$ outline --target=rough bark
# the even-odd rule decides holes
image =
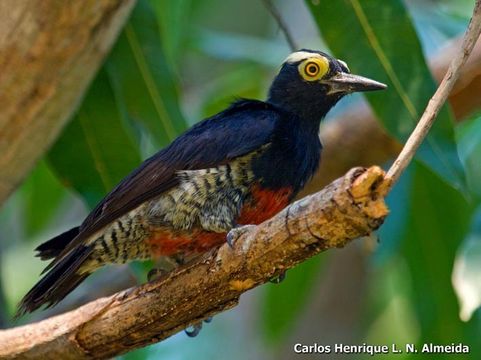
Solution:
[[[77,106],[85,90],[117,36],[136,0],[86,0],[82,1],[34,0],[7,0],[0,2],[0,166],[0,205],[23,179],[56,138],[65,123]]]
[[[379,167],[373,167],[368,169],[355,168],[319,192],[296,202],[271,219],[258,226],[249,226],[234,230],[234,245],[232,249],[226,244],[218,249],[154,282],[145,284],[109,297],[99,299],[76,310],[36,323],[0,332],[0,359],[71,359],[108,358],[164,339],[192,324],[236,305],[242,293],[267,281],[275,275],[320,252],[332,248],[343,247],[352,240],[370,233],[381,225],[388,212],[384,202],[385,190],[384,173]]]

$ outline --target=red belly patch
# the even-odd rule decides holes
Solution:
[[[206,231],[199,227],[186,231],[178,231],[167,228],[158,229],[154,233],[146,242],[150,248],[153,257],[165,256],[169,256],[181,253],[187,254],[202,253],[225,242],[226,233],[218,233]],[[240,225],[259,224],[272,217],[288,205],[292,194],[292,190],[288,188],[283,188],[275,190],[263,189],[259,185],[255,185],[251,190],[250,197],[242,207],[238,218],[236,222]]]
[[[211,232],[196,228],[189,231],[172,231],[167,229],[156,232],[154,236],[147,240],[147,244],[150,246],[153,257],[165,256],[169,256],[181,253],[187,254],[196,253],[202,253],[225,242],[226,234],[228,233],[219,233]]]
[[[251,224],[259,224],[272,217],[289,204],[289,201],[292,194],[292,189],[288,188],[281,188],[276,190],[272,190],[263,188],[256,184],[251,191],[251,199],[242,207],[239,218],[237,221],[238,224],[246,225]]]

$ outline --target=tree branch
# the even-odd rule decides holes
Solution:
[[[171,273],[159,280],[93,302],[71,312],[33,324],[0,332],[0,359],[19,357],[29,359],[67,359],[108,358],[163,339],[191,324],[234,306],[242,293],[265,282],[273,276],[322,251],[335,247],[342,247],[355,238],[368,234],[380,226],[388,211],[384,203],[384,198],[390,185],[381,169],[374,167],[367,170],[356,168],[318,193],[296,202],[273,218],[260,225],[234,230],[234,248],[230,249],[226,244],[194,262]],[[435,104],[442,102],[447,96],[442,91]],[[442,85],[449,91],[454,82]],[[470,47],[466,46],[464,50],[469,56]],[[477,0],[476,8],[478,11],[481,0]],[[472,29],[477,27],[471,25],[468,35]],[[458,73],[456,68],[453,77]]]
[[[325,343],[350,342],[356,336],[362,316],[361,307],[354,303],[339,304],[339,299],[349,299],[362,296],[368,286],[369,278],[367,277],[370,251],[364,246],[353,246],[345,250],[329,254],[328,266],[314,286],[315,292],[307,307],[303,311],[303,317],[292,331],[286,344],[280,352],[286,354],[282,359],[289,359],[288,344],[303,338],[304,343],[314,342],[321,337]],[[366,102],[362,103],[336,118],[321,125],[321,138],[324,145],[321,164],[314,178],[306,187],[300,196],[317,191],[352,166],[369,166],[373,164],[382,164],[393,159],[401,151],[401,144],[385,132]],[[481,93],[481,41],[478,41],[467,62],[461,70],[461,75],[448,98],[456,121],[459,123],[481,109]],[[432,57],[428,59],[428,64],[435,79],[440,83],[448,68],[451,61],[459,50],[463,39],[459,37],[445,45]],[[307,320],[314,316],[320,320],[314,325]],[[346,284],[344,287],[331,286],[338,283]],[[337,330],[333,332],[332,326],[335,322]]]
[[[207,318],[236,305],[242,293],[267,281],[275,275],[320,252],[332,248],[343,247],[352,240],[370,233],[380,226],[388,212],[384,202],[384,173],[378,166],[367,169],[356,168],[321,191],[294,203],[273,218],[258,226],[249,226],[234,230],[234,245],[232,249],[226,244],[218,249],[154,282],[148,283],[106,298],[101,298],[78,309],[40,322],[0,332],[0,359],[20,358],[25,359],[69,359],[108,358],[164,339],[194,323]]]
[[[362,103],[339,117],[328,122],[321,124],[320,136],[324,146],[322,159],[318,170],[313,178],[307,185],[299,196],[301,197],[317,191],[337,177],[355,166],[369,166],[375,164],[381,164],[392,159],[398,155],[402,148],[401,144],[386,133],[377,120],[374,114],[366,104]],[[472,96],[481,93],[481,42],[478,42],[466,64],[462,67],[460,77],[456,83],[449,97],[449,101],[454,112],[456,121],[460,122],[475,112],[481,110],[481,96]],[[438,55],[430,60],[430,68],[435,78],[440,82],[446,73],[451,61],[461,46],[462,41],[459,37],[441,50]]]
[[[23,179],[55,139],[68,119],[79,103],[84,92],[111,46],[136,0],[87,0],[83,1],[33,0],[0,2],[0,187],[0,205]]]
[[[266,8],[274,18],[285,37],[288,44],[291,50],[291,51],[295,51],[299,50],[299,48],[290,32],[288,27],[286,23],[278,10],[272,2],[272,0],[262,0]]]
[[[481,32],[481,0],[476,0],[474,11],[463,41],[461,48],[452,61],[447,72],[439,86],[429,102],[415,129],[408,139],[401,152],[387,173],[387,177],[391,187],[396,183],[402,173],[412,160],[417,150],[427,135],[433,124],[437,116],[439,111],[445,102],[459,77],[461,69],[470,55]]]
[[[323,186],[355,166],[366,166],[382,163],[395,157],[401,149],[401,144],[386,134],[376,120],[374,115],[366,105],[360,105],[341,117],[324,125],[321,131],[321,136],[324,146],[323,157],[319,170],[300,196],[318,191]],[[50,116],[47,120],[37,123],[42,129],[36,129],[25,122],[26,134],[45,134],[45,130],[51,133],[44,136],[25,136],[19,139],[15,150],[5,152],[6,134],[11,132],[20,134],[18,127],[22,122],[24,117],[32,118],[31,114],[23,113],[29,107],[10,111],[8,118],[5,111],[0,114],[0,151],[0,165],[2,169],[0,176],[0,205],[35,165],[35,161],[15,161],[11,159],[24,158],[24,154],[17,157],[16,152],[33,151],[35,159],[42,156],[48,145],[63,126],[66,118],[63,113]],[[478,44],[475,48],[451,94],[449,99],[457,120],[460,121],[481,108],[481,97],[472,95],[481,92],[481,44]],[[0,3],[0,53],[6,52],[6,37],[1,36],[15,31],[15,25],[21,11],[12,11],[10,3]],[[448,65],[458,48],[458,41],[454,41],[451,45],[441,51],[430,63],[433,74],[439,81],[447,70]],[[24,59],[22,66],[17,67],[9,66],[7,75],[11,78],[21,78],[27,61]],[[15,101],[10,102],[11,95],[0,90],[0,104],[7,110]],[[29,40],[24,40],[20,31],[14,40],[8,41],[15,44],[32,41],[30,32],[25,32],[23,36]],[[44,66],[55,72],[59,61],[52,55]],[[51,99],[50,107],[57,108],[56,101],[63,101],[61,96],[56,96]],[[73,84],[71,90],[78,86],[79,94],[83,91],[81,87],[85,78],[81,78],[79,82]],[[0,76],[0,89],[1,90],[6,77]],[[34,81],[43,82],[43,76],[36,76]],[[82,55],[79,51],[78,58],[89,59],[88,55]],[[92,51],[91,47],[85,46],[84,51]],[[5,159],[6,153],[10,153],[9,160]],[[84,6],[88,7],[93,4],[85,2]],[[66,112],[74,111],[72,105]],[[21,7],[22,1],[14,4]],[[30,88],[35,88],[36,84],[30,84]],[[60,6],[69,6],[67,2]],[[63,72],[68,78],[68,71]],[[37,71],[42,74],[43,68]],[[60,120],[57,116],[65,117]],[[45,0],[43,7],[47,7]],[[0,68],[4,68],[0,61]],[[9,119],[14,114],[15,118]],[[30,6],[33,10],[36,6]],[[90,64],[90,60],[85,62]]]

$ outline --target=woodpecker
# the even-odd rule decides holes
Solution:
[[[323,52],[304,49],[288,55],[273,81],[266,101],[240,99],[223,111],[198,123],[143,163],[115,187],[94,209],[80,225],[55,237],[39,246],[37,255],[43,260],[52,260],[43,272],[43,277],[21,300],[18,310],[19,315],[36,310],[43,305],[50,307],[59,302],[93,272],[104,265],[165,257],[174,259],[196,256],[224,243],[229,230],[240,225],[258,224],[272,217],[290,203],[318,168],[322,147],[318,135],[320,122],[334,105],[345,95],[355,92],[385,89],[386,85],[367,78],[351,74],[347,64]]]

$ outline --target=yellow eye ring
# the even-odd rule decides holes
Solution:
[[[329,64],[326,58],[311,58],[302,62],[299,66],[299,72],[303,79],[307,81],[313,81],[321,79],[329,70]]]
[[[310,77],[315,77],[319,73],[320,69],[318,64],[314,62],[309,62],[311,63],[307,63],[304,69],[305,73]]]

